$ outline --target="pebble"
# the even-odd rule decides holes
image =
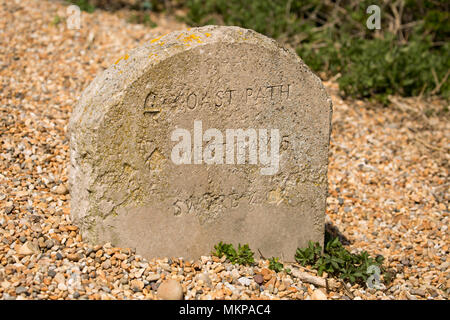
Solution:
[[[27,255],[38,254],[40,251],[35,245],[28,241],[25,243],[19,248],[18,253],[18,254],[23,255]]]
[[[161,263],[160,265],[162,269],[166,271],[171,272],[171,268],[169,264],[165,263]]]
[[[238,279],[238,281],[241,285],[246,286],[250,286],[250,285],[252,281],[249,279],[245,277],[242,277]]]
[[[47,249],[51,249],[54,245],[54,242],[50,239],[48,239],[48,240],[44,242],[45,246]]]
[[[450,261],[447,261],[443,263],[439,266],[439,268],[441,271],[446,271],[450,266]]]
[[[67,286],[63,283],[59,283],[57,287],[58,289],[62,291],[66,291],[67,290]]]
[[[66,186],[64,185],[58,185],[60,186],[56,187],[55,192],[60,195],[64,195],[68,193],[69,192]]]
[[[54,280],[59,284],[60,283],[64,283],[65,281],[65,279],[64,274],[60,273],[58,273],[54,276]]]
[[[421,289],[413,289],[409,292],[413,295],[422,296],[420,297],[425,297],[426,295],[426,294],[425,290]]]
[[[18,295],[24,293],[26,293],[28,291],[27,288],[26,288],[22,286],[18,286],[15,290],[15,293]]]
[[[174,280],[171,279],[164,282],[159,286],[157,292],[157,296],[159,299],[166,300],[183,300],[183,289],[181,285],[178,281]]]
[[[231,272],[231,278],[232,276],[233,280],[237,280],[240,276],[240,274],[238,270],[237,269],[233,269]]]
[[[4,213],[8,215],[9,214],[14,210],[14,206],[8,206],[7,208],[6,206]]]
[[[328,300],[327,295],[321,290],[319,289],[315,289],[311,296],[311,300]]]
[[[267,281],[271,279],[272,278],[272,274],[270,270],[266,268],[263,268],[261,271],[261,273],[265,281]]]
[[[161,276],[158,274],[152,273],[148,275],[147,276],[146,280],[150,282],[156,281],[160,279]]]
[[[203,272],[205,273],[202,273],[197,276],[197,280],[201,281],[209,287],[213,286],[212,285],[212,282],[208,274],[208,273]]]
[[[133,291],[138,292],[143,290],[144,286],[145,286],[143,282],[137,279],[135,279],[130,282],[131,288]]]
[[[401,263],[405,266],[409,266],[410,264],[410,262],[408,258],[403,258],[401,261]]]
[[[153,282],[152,281],[150,285],[153,291],[157,291],[159,286],[159,283]]]
[[[254,281],[259,285],[261,285],[264,281],[264,279],[262,275],[260,274],[256,274],[254,277]]]
[[[104,261],[101,266],[102,266],[103,269],[107,269],[111,268],[111,263],[110,259],[108,259]]]

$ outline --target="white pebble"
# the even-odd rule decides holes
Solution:
[[[238,279],[238,281],[241,285],[245,286],[249,286],[251,284],[251,280],[245,277],[242,277]]]

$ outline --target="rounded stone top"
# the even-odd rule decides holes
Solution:
[[[96,126],[99,122],[103,112],[96,113],[85,109],[87,105],[91,108],[103,107],[119,103],[124,89],[134,82],[148,70],[165,60],[178,54],[204,46],[209,46],[217,44],[236,44],[243,43],[271,50],[290,58],[294,62],[300,64],[306,73],[310,73],[325,94],[325,90],[319,78],[313,74],[296,53],[282,46],[276,41],[252,30],[233,26],[215,26],[211,25],[172,32],[153,39],[120,57],[108,68],[97,76],[84,91],[73,112],[69,125],[69,130],[79,122],[84,115],[89,117],[83,119],[85,125],[90,124]]]

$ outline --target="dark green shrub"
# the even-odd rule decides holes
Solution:
[[[139,13],[132,14],[128,17],[127,21],[131,23],[147,25],[146,26],[153,28],[157,27],[157,24],[153,21],[148,13],[142,12],[137,12]]]
[[[95,11],[95,5],[90,2],[92,1],[86,0],[70,0],[71,3],[77,5],[80,9],[81,10],[86,12],[91,13]]]
[[[441,52],[432,51],[432,43],[428,38],[416,39],[411,39],[407,44],[395,45],[392,36],[387,36],[383,39],[363,40],[354,39],[343,46],[341,55],[342,65],[340,69],[341,76],[338,80],[340,87],[346,95],[361,97],[376,97],[383,102],[387,102],[387,95],[398,94],[405,96],[414,96],[424,92],[432,92],[444,78],[450,67],[450,49],[447,43]],[[433,93],[440,93],[445,97],[449,97],[450,90],[448,81],[443,81],[441,88]]]

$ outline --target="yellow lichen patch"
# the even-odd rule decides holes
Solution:
[[[199,43],[203,42],[202,41],[199,36],[195,35],[196,34],[192,34],[189,36],[184,37],[183,41],[186,43],[193,42],[191,41],[195,40]]]
[[[212,35],[209,33],[205,33],[203,34],[207,37],[210,37]]]
[[[127,60],[129,57],[128,53],[127,55],[126,53],[125,55],[119,58],[115,63],[116,66],[122,59],[124,60]]]
[[[160,37],[152,39],[151,41],[150,39],[150,43],[154,43],[157,42],[167,35],[168,33],[165,34],[160,36]],[[161,41],[159,44],[161,46],[166,42]]]
[[[160,37],[152,39],[152,40],[149,41],[152,43],[154,43],[158,41],[163,37],[161,35]]]

